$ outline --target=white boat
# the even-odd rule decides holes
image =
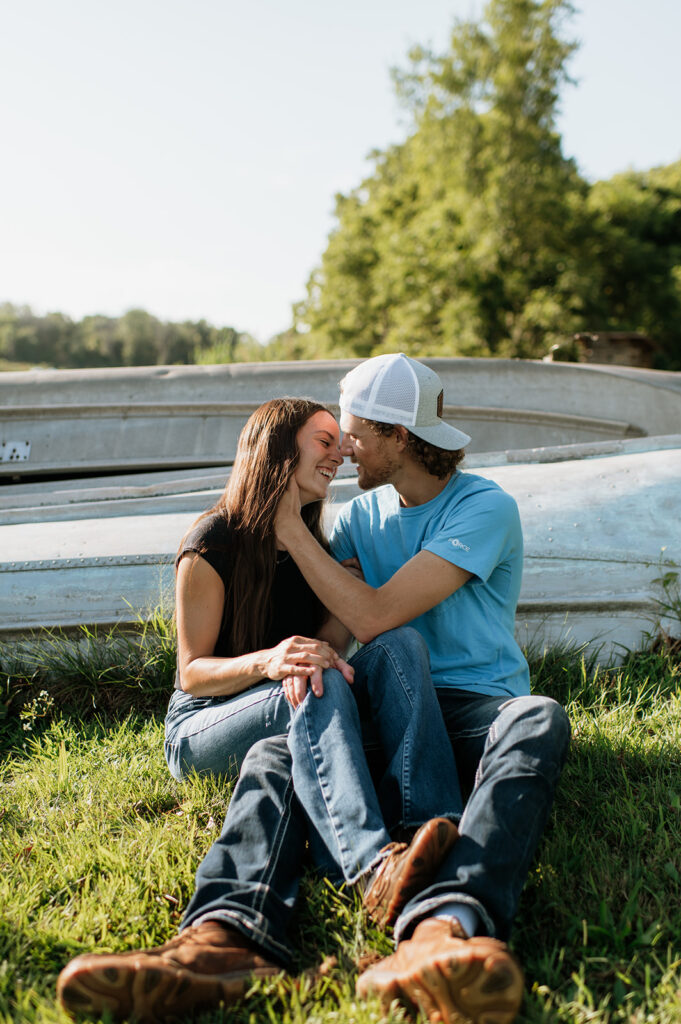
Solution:
[[[674,626],[661,615],[662,588],[655,581],[681,566],[681,528],[678,514],[681,471],[681,434],[471,455],[465,467],[495,480],[518,500],[526,546],[524,576],[517,619],[518,639],[536,648],[559,643],[598,645],[607,661],[641,645],[646,633]],[[230,468],[214,471],[161,472],[86,480],[6,486],[4,524],[0,528],[0,635],[11,635],[41,626],[134,624],[145,612],[159,605],[172,609],[173,561],[179,540],[197,515],[216,501]],[[354,469],[347,465],[332,487],[328,526],[342,503],[358,492]]]
[[[253,408],[274,394],[308,394],[336,408],[339,380],[356,361],[210,366],[0,373],[0,637],[42,627],[129,624],[157,604],[172,607],[173,557],[181,536],[197,515],[216,501],[231,467],[240,428]],[[444,380],[446,417],[473,435],[466,466],[496,480],[519,501],[526,542],[525,571],[517,622],[520,640],[538,645],[562,641],[602,643],[608,655],[640,645],[645,632],[656,630],[662,594],[655,580],[678,570],[681,554],[678,508],[681,461],[681,375],[601,366],[497,360],[427,359]],[[334,484],[329,516],[357,490],[352,467],[347,466]]]
[[[239,431],[253,408],[274,395],[310,395],[337,410],[338,381],[357,361],[321,361],[290,363],[235,364],[224,366],[150,367],[97,370],[37,370],[20,373],[0,373],[0,479],[35,479],[40,476],[130,472],[221,466],[231,461]],[[482,359],[434,359],[425,361],[440,373],[445,387],[445,418],[472,435],[471,452],[476,453],[675,433],[681,428],[681,374],[589,365]]]

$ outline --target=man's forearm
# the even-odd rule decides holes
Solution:
[[[365,642],[381,632],[379,592],[347,571],[321,547],[302,521],[292,524],[281,534],[281,538],[310,586],[328,610],[338,618],[360,642]]]

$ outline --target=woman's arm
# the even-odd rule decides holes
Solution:
[[[236,695],[262,679],[278,680],[290,676],[310,677],[317,668],[327,668],[336,663],[337,655],[331,644],[324,639],[289,637],[274,647],[231,658],[215,657],[213,653],[218,639],[224,608],[224,584],[215,569],[199,555],[187,555],[179,562],[176,586],[176,610],[178,641],[178,664],[180,683],[183,690],[197,696]]]

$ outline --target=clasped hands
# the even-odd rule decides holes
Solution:
[[[307,694],[308,682],[314,695],[320,698],[323,694],[322,671],[331,667],[338,670],[350,685],[354,679],[354,669],[324,640],[293,636],[283,640],[269,652],[266,668],[268,678],[275,680],[281,679],[286,698],[295,710],[301,703]]]

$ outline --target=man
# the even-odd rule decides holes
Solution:
[[[460,837],[441,866],[433,884],[409,901],[395,924],[397,952],[361,975],[357,987],[359,995],[378,994],[386,1004],[397,998],[408,1008],[418,1006],[433,1020],[487,1019],[504,1024],[514,1018],[522,997],[522,974],[506,945],[526,874],[546,822],[569,742],[569,725],[564,710],[551,699],[529,696],[529,668],[514,638],[514,619],[522,572],[522,534],[516,502],[491,481],[458,470],[469,437],[441,420],[443,392],[439,377],[425,365],[400,354],[375,357],[359,365],[341,381],[342,452],[357,465],[359,487],[371,490],[342,508],[331,535],[332,559],[303,528],[292,487],[278,515],[277,534],[320,599],[363,643],[407,621],[420,632],[428,645],[433,681],[455,753],[461,785],[470,793],[459,827]],[[348,560],[360,564],[365,582],[347,574],[338,562]]]

